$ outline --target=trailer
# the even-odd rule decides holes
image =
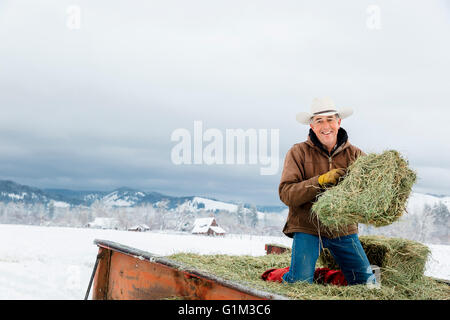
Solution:
[[[97,300],[154,300],[171,299],[194,300],[288,300],[288,297],[260,290],[232,281],[224,279],[215,275],[151,253],[111,241],[95,239],[94,244],[98,245],[98,253],[86,294],[85,299],[89,298],[90,289],[93,288],[92,299]],[[290,249],[276,244],[266,244],[266,254],[280,254]],[[449,280],[432,278],[436,281],[450,286]]]
[[[91,287],[93,282],[92,300],[148,300],[171,299],[198,300],[287,300],[287,297],[263,291],[221,278],[209,273],[187,266],[175,261],[141,250],[110,241],[97,239],[93,241],[99,248],[96,260],[85,298],[88,299]]]

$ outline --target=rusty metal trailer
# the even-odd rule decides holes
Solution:
[[[151,253],[110,241],[97,239],[93,241],[99,248],[98,253],[86,294],[85,299],[89,297],[90,289],[93,283],[92,300],[149,300],[170,299],[205,300],[287,300],[287,297],[260,290],[218,277],[214,275]],[[288,248],[272,244],[266,246],[266,254],[281,254]],[[435,280],[450,285],[448,280],[432,278]]]
[[[182,264],[166,258],[110,241],[96,239],[94,242],[99,248],[98,254],[86,295],[87,300],[93,280],[92,299],[97,300],[142,300],[165,299],[208,300],[259,300],[270,299],[285,300],[287,297],[259,290],[231,281],[223,279],[214,275]]]

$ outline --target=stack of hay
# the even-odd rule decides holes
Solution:
[[[360,157],[348,167],[347,174],[337,186],[330,188],[321,194],[312,207],[312,211],[317,215],[321,223],[332,230],[337,230],[350,224],[361,223],[377,226],[386,226],[397,220],[405,211],[406,203],[417,175],[408,167],[408,163],[396,150],[388,150],[379,155],[373,153]]]
[[[379,267],[381,271],[381,283],[394,285],[399,284],[406,284],[421,279],[423,276],[427,259],[430,251],[428,247],[420,243],[414,241],[398,238],[389,238],[381,236],[360,236],[359,239],[371,265],[375,265]],[[339,269],[338,265],[330,253],[328,249],[324,249],[319,258],[319,263],[325,267],[332,269]]]
[[[243,285],[287,296],[292,299],[381,299],[385,300],[404,299],[441,299],[450,300],[450,287],[446,284],[440,283],[423,275],[423,270],[428,252],[428,248],[416,242],[400,239],[392,239],[380,237],[361,236],[361,241],[371,263],[378,265],[381,269],[381,287],[375,290],[365,285],[343,286],[312,284],[301,282],[289,284],[261,280],[261,274],[271,268],[284,268],[289,265],[291,256],[290,252],[257,256],[204,255],[189,253],[178,253],[167,257],[184,264],[208,272],[225,279],[235,281]],[[331,257],[323,254],[318,262],[322,266],[332,267],[337,265]]]

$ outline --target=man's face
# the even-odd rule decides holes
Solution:
[[[310,125],[311,128],[318,138],[322,144],[330,149],[333,148],[337,141],[337,137],[338,131],[340,127],[341,119],[336,117],[336,115],[322,116],[319,115],[312,118]]]

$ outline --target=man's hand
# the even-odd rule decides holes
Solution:
[[[324,174],[319,176],[318,181],[320,185],[321,186],[332,185],[336,185],[339,180],[341,176],[345,175],[346,171],[345,169],[340,168],[331,170]]]

